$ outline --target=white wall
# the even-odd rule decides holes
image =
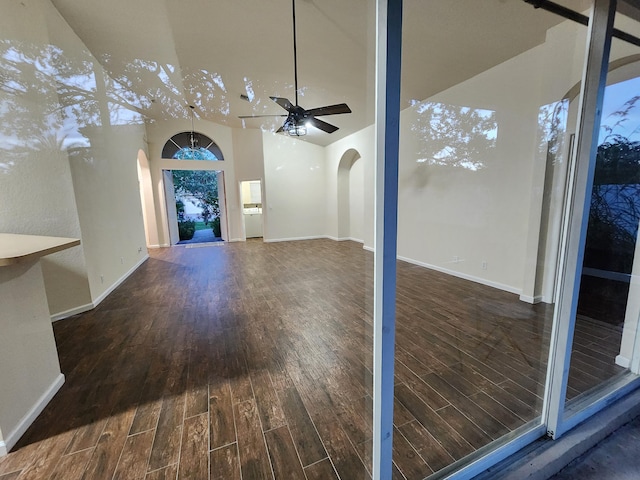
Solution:
[[[137,172],[137,152],[143,145],[142,141],[144,130],[141,125],[127,127],[101,127],[85,131],[92,145],[80,158],[72,158],[72,174],[82,232],[90,286],[93,300],[98,302],[116,284],[126,277],[128,272],[147,256]]]
[[[562,175],[566,170],[566,158],[560,155],[555,158],[549,173],[546,168],[547,159],[539,132],[538,118],[541,106],[561,99],[580,77],[582,61],[578,54],[584,47],[579,27],[566,22],[552,30],[546,43],[402,111],[400,147],[398,253],[404,259],[517,293],[522,293],[527,281],[530,287],[528,301],[543,289],[540,281],[536,284],[536,275],[546,268],[553,269],[555,259],[539,254],[540,250],[557,248],[540,240],[541,227],[557,235],[564,183]],[[496,126],[495,144],[486,149],[482,144],[470,145],[468,150],[473,158],[467,159],[459,154],[447,159],[438,152],[451,146],[445,142],[438,147],[425,135],[432,119],[426,106],[438,103],[456,108],[463,107],[493,112]],[[373,161],[374,133],[371,127],[327,146],[327,232],[330,237],[339,237],[337,168],[344,152],[353,147],[362,156],[365,182],[365,219],[363,228],[365,247],[372,247],[373,231]],[[553,211],[543,211],[545,172],[553,179]],[[461,138],[470,132],[459,131]]]
[[[78,214],[81,228],[90,289],[93,302],[98,302],[135,267],[147,256],[137,172],[138,150],[146,150],[144,123],[133,107],[127,108],[114,102],[111,93],[113,83],[98,62],[57,12],[48,15],[48,27],[53,44],[62,49],[65,61],[75,66],[83,62],[88,68],[86,75],[77,75],[71,80],[84,91],[80,101],[76,95],[69,98],[61,97],[61,103],[69,112],[65,126],[83,147],[70,151],[70,161]]]
[[[262,130],[252,129],[233,129],[232,133],[235,171],[237,182],[252,180],[264,180],[264,157],[263,134]]]
[[[326,235],[326,206],[325,177],[326,173],[324,148],[319,146],[278,134],[265,133],[263,137],[265,182],[263,196],[265,219],[264,241],[322,237]]]
[[[2,49],[14,48],[24,56],[16,64],[16,70],[3,69],[7,79],[23,86],[26,91],[20,94],[11,94],[5,89],[0,89],[0,232],[35,234],[78,238],[82,237],[71,176],[68,151],[55,140],[62,138],[62,133],[56,131],[60,118],[48,113],[59,110],[60,105],[53,76],[50,71],[38,72],[37,63],[49,57],[47,52],[52,41],[48,32],[48,18],[57,14],[48,1],[30,1],[23,4],[19,2],[6,2],[1,5],[0,30],[3,35]],[[82,246],[49,256],[42,263],[49,307],[52,315],[91,302],[83,250]]]
[[[236,188],[246,181],[260,181],[264,186],[264,155],[263,132],[256,129],[233,129],[233,138],[234,160],[237,185],[231,186]],[[267,221],[268,214],[266,211],[266,196],[262,191],[263,212],[260,216],[248,217],[243,214],[243,233],[239,239],[244,239],[248,236],[254,237],[263,236],[264,225]],[[254,224],[254,228],[250,228],[247,234],[247,219]],[[241,204],[243,201],[240,194],[240,196]]]

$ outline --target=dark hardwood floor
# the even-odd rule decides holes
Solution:
[[[0,480],[201,479],[250,480],[259,479],[354,480],[370,478],[372,413],[372,255],[356,243],[318,240],[267,244],[257,241],[193,248],[177,247],[152,251],[151,258],[94,310],[53,325],[66,383],[9,455],[0,460]],[[552,306],[522,304],[517,296],[405,263],[399,262],[398,283],[394,452],[394,480],[422,479],[540,415]],[[569,391],[571,398],[621,371],[613,365],[621,332],[588,320],[577,324]]]

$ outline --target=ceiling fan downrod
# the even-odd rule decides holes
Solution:
[[[295,105],[298,106],[298,89],[297,66],[297,50],[296,27],[295,1],[296,0],[292,0],[292,8],[293,30],[293,43],[294,65],[294,77],[295,99]]]

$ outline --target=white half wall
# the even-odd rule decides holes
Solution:
[[[2,358],[0,365],[0,440],[9,451],[60,387],[65,379],[61,374],[54,336],[45,295],[41,267],[39,261],[28,263],[21,263],[0,268],[0,300],[2,304],[0,347]]]

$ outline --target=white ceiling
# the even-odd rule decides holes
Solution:
[[[95,57],[103,64],[111,76],[140,99],[137,108],[151,120],[189,117],[187,105],[195,104],[198,116],[223,125],[243,127],[238,115],[281,114],[285,112],[268,97],[281,96],[294,101],[291,0],[51,0],[54,5]],[[542,42],[547,29],[562,19],[518,0],[404,0],[402,107],[408,106],[412,100],[422,100],[448,87],[475,75]],[[306,109],[343,102],[348,103],[354,113],[322,118],[341,128],[336,133],[313,132],[303,139],[324,146],[374,122],[375,2],[371,0],[296,0],[299,102]],[[283,117],[244,120],[245,128],[278,129]],[[581,11],[588,7],[590,0],[563,0],[564,4]],[[241,99],[240,94],[249,94],[254,93],[251,103]]]

